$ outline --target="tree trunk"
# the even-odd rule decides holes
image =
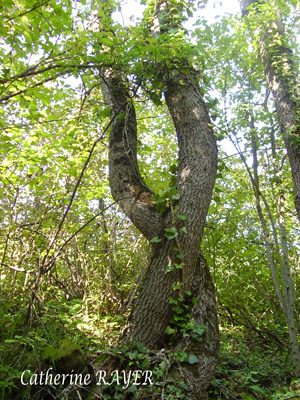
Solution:
[[[219,342],[215,295],[208,267],[200,255],[200,244],[215,179],[217,163],[217,150],[214,136],[210,127],[210,121],[196,81],[190,76],[180,75],[181,84],[177,78],[169,82],[166,94],[166,101],[174,121],[179,143],[179,155],[177,179],[176,185],[179,198],[176,205],[172,204],[167,212],[161,214],[155,209],[154,194],[147,188],[140,175],[136,160],[136,125],[134,107],[125,83],[119,75],[109,71],[104,78],[103,89],[107,104],[112,105],[112,116],[124,106],[126,112],[122,114],[112,123],[110,137],[109,173],[111,189],[115,199],[119,200],[124,212],[149,240],[156,236],[160,237],[161,242],[152,244],[152,256],[137,298],[134,302],[128,323],[121,336],[121,343],[135,341],[141,342],[150,349],[166,347],[168,338],[164,331],[169,324],[173,313],[169,298],[177,296],[172,286],[180,282],[181,286],[180,293],[190,292],[189,297],[197,297],[197,304],[191,308],[190,313],[196,324],[203,324],[208,326],[200,346],[197,341],[180,337],[174,345],[177,348],[189,348],[191,352],[200,359],[196,367],[188,365],[185,373],[190,383],[191,399],[202,399],[212,377],[217,363]],[[164,236],[164,229],[175,226],[177,233],[176,238],[170,239]],[[182,268],[166,272],[166,267],[185,261]],[[175,215],[184,215],[187,219],[183,221]],[[184,255],[183,260],[178,258],[179,253]]]
[[[170,374],[184,380],[188,388],[187,399],[206,399],[206,390],[214,373],[218,358],[219,341],[217,315],[214,289],[209,270],[200,252],[200,245],[206,218],[215,180],[217,167],[217,149],[208,114],[193,70],[184,73],[178,72],[165,82],[167,87],[165,94],[166,102],[174,123],[178,140],[179,154],[176,187],[177,192],[176,201],[171,200],[168,210],[162,214],[157,210],[154,195],[142,180],[138,167],[136,154],[137,132],[135,111],[126,79],[112,69],[103,74],[102,92],[107,105],[111,107],[112,122],[109,143],[109,177],[112,194],[119,203],[125,213],[148,240],[158,236],[161,241],[152,244],[152,256],[138,295],[134,302],[128,322],[120,338],[120,343],[141,342],[150,349],[158,349],[170,345],[169,338],[165,331],[174,313],[170,299],[182,295],[190,306],[188,312],[195,326],[200,324],[207,327],[200,344],[192,334],[187,337],[179,331],[171,346],[175,349],[182,349],[198,357],[199,362],[193,365],[186,363],[179,368],[173,368]],[[174,238],[166,237],[165,229],[175,228]],[[179,292],[174,290],[174,285],[179,285]],[[192,298],[198,299],[196,304],[190,302]],[[181,268],[177,269],[173,266],[181,264]],[[168,265],[172,271],[165,271]]]
[[[284,142],[290,162],[294,188],[294,198],[295,208],[300,222],[300,143],[299,139],[300,129],[299,104],[300,102],[299,81],[297,75],[292,53],[285,35],[279,9],[273,10],[274,18],[265,18],[264,14],[257,12],[254,17],[260,21],[257,28],[260,37],[259,44],[259,53],[263,65],[265,77],[269,87],[272,92],[276,108],[278,118]],[[248,6],[252,4],[259,4],[258,0],[239,0],[242,16],[248,15]]]
[[[265,19],[263,14],[258,8],[255,15],[259,20],[257,28],[260,34],[259,47],[259,52],[263,67],[267,83],[273,94],[277,115],[291,167],[292,175],[294,186],[294,202],[299,221],[300,221],[300,147],[299,136],[300,130],[299,105],[300,101],[299,84],[297,77],[291,50],[285,37],[284,31],[279,9],[273,11],[273,18]],[[272,255],[269,248],[268,256],[277,295],[284,313],[288,328],[291,347],[291,357],[294,368],[294,375],[299,378],[300,370],[300,354],[297,336],[297,314],[294,303],[293,286],[290,272],[286,239],[284,216],[282,211],[284,202],[283,195],[280,202],[280,223],[283,259],[279,250],[277,252],[281,268],[281,272],[284,290],[284,297],[279,287]],[[242,16],[248,15],[248,6],[252,4],[259,4],[258,0],[239,0]],[[258,191],[256,197],[260,219],[264,228],[265,242],[268,251],[268,234],[265,221],[260,210]],[[258,174],[256,169],[256,181],[258,189]],[[256,146],[253,153],[256,154]]]
[[[134,301],[128,323],[121,334],[120,343],[129,343],[137,340],[150,349],[160,349],[170,345],[174,350],[181,349],[197,357],[199,361],[192,365],[185,363],[171,369],[171,375],[185,381],[187,388],[187,398],[193,400],[206,398],[206,390],[214,373],[218,358],[219,340],[215,293],[209,270],[205,261],[200,252],[200,245],[217,171],[217,149],[208,114],[194,71],[188,64],[188,60],[183,60],[180,66],[175,60],[171,78],[164,70],[164,66],[160,64],[160,71],[164,78],[166,104],[173,120],[177,136],[179,152],[176,183],[174,188],[176,195],[169,200],[168,209],[162,213],[157,209],[154,194],[146,185],[141,176],[137,161],[137,128],[134,101],[131,97],[127,78],[112,68],[102,73],[102,91],[105,102],[111,109],[111,126],[109,142],[109,179],[112,195],[119,203],[124,212],[149,241],[156,236],[156,243],[152,243],[152,255],[137,297]],[[174,314],[174,304],[170,303],[170,298],[183,299],[186,315],[186,323],[190,322],[195,328],[199,325],[205,325],[205,332],[200,339],[190,330],[187,336],[179,327],[176,335],[170,342],[170,336],[165,333],[167,327],[171,325]],[[156,16],[160,17],[160,9],[168,6],[167,2],[161,1],[156,4]],[[172,235],[167,235],[168,229],[172,230]],[[179,290],[173,289],[176,284]],[[168,20],[163,26],[168,26]]]

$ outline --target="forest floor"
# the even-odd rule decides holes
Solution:
[[[27,310],[12,302],[3,304],[0,313],[0,399],[4,400],[17,399],[45,399],[50,397],[30,392],[29,387],[20,385],[20,379],[22,372],[26,370],[35,371],[40,370],[43,364],[41,355],[46,346],[53,345],[63,339],[69,338],[80,347],[85,355],[91,357],[102,349],[110,349],[115,346],[120,329],[124,322],[124,317],[118,314],[103,316],[82,306],[82,300],[72,301],[44,305],[42,310],[35,310],[29,326],[24,327],[24,321]],[[221,319],[220,324],[221,347],[219,365],[214,379],[209,389],[209,400],[236,400],[240,399],[249,400],[273,400],[300,399],[300,380],[293,380],[292,371],[289,366],[290,361],[287,334],[281,327],[273,322],[263,323],[256,327],[236,326],[231,325]],[[169,400],[184,398],[172,385],[165,382],[166,388],[170,387],[169,394],[161,395],[157,398]],[[61,398],[51,394],[52,399]]]

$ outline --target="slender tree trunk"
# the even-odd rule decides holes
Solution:
[[[300,371],[300,354],[297,336],[297,313],[294,302],[294,295],[293,290],[294,284],[291,277],[288,253],[287,241],[284,214],[284,200],[283,193],[280,194],[280,199],[279,222],[281,237],[281,249],[272,217],[269,205],[260,191],[258,170],[257,153],[257,136],[252,117],[250,115],[250,125],[252,140],[253,168],[254,177],[250,176],[255,195],[257,211],[264,235],[264,241],[274,285],[275,291],[283,311],[288,329],[291,348],[291,358],[294,368],[294,375],[298,378]],[[272,229],[278,261],[280,265],[281,278],[284,294],[282,292],[280,286],[276,267],[269,237],[269,231],[267,227],[267,223],[263,214],[260,199],[262,198],[267,209]]]
[[[273,18],[264,18],[264,14],[257,7],[255,15],[258,19],[258,31],[260,35],[259,46],[259,52],[268,86],[272,92],[276,107],[277,115],[291,167],[292,175],[294,186],[294,202],[299,221],[300,221],[300,143],[299,139],[300,127],[299,107],[300,101],[299,83],[295,68],[291,50],[285,37],[284,30],[279,9],[273,10]],[[291,355],[295,370],[295,375],[299,377],[300,369],[300,356],[299,347],[297,339],[297,325],[295,321],[296,316],[295,312],[293,292],[293,284],[291,279],[286,241],[284,220],[282,210],[283,198],[280,199],[280,222],[281,236],[283,247],[283,260],[278,247],[277,248],[278,258],[280,262],[281,271],[284,290],[284,298],[280,290],[276,276],[274,277],[274,267],[271,266],[275,289],[283,309],[288,328],[291,345]],[[242,16],[248,15],[248,5],[259,5],[258,0],[239,0]],[[256,170],[256,182],[258,185],[258,176]],[[264,234],[266,240],[266,228],[264,228]],[[261,213],[260,220],[264,220]],[[257,194],[257,200],[259,204],[259,197]]]
[[[270,17],[265,18],[263,13],[258,12],[254,15],[258,20],[258,31],[260,39],[258,44],[260,57],[263,65],[265,77],[269,87],[272,92],[276,108],[278,119],[282,133],[283,138],[290,162],[294,188],[294,201],[297,215],[300,222],[300,141],[299,137],[300,131],[300,118],[299,109],[300,101],[299,82],[294,63],[292,52],[286,39],[282,22],[279,10],[273,10],[274,17],[270,19]],[[259,4],[258,0],[239,0],[242,15],[244,16],[248,14],[247,6]],[[254,18],[253,13],[249,18]]]
[[[294,293],[294,283],[292,278],[290,269],[288,251],[286,231],[284,212],[284,206],[285,202],[283,193],[280,193],[280,211],[280,226],[283,255],[283,270],[284,272],[282,277],[286,303],[286,313],[285,315],[288,327],[291,346],[291,358],[295,368],[294,371],[294,375],[298,378],[300,375],[300,351],[299,347],[297,334],[298,330],[298,317],[297,312],[294,301],[295,298]]]
[[[256,206],[259,219],[263,233],[265,247],[274,287],[278,299],[283,312],[288,330],[291,348],[291,358],[294,369],[295,378],[299,376],[300,362],[300,355],[297,335],[298,329],[298,317],[294,299],[294,285],[290,271],[286,233],[284,217],[284,199],[282,195],[280,201],[279,224],[281,236],[280,241],[277,234],[276,225],[271,210],[270,206],[260,188],[258,169],[257,146],[257,136],[253,118],[249,111],[249,124],[251,135],[251,139],[253,162],[253,174],[251,171],[244,156],[240,150],[239,145],[229,136],[244,164],[250,178],[256,202]],[[268,216],[268,222],[266,219],[262,207],[263,203]],[[272,250],[272,241],[275,246]],[[273,162],[275,157],[273,152]]]

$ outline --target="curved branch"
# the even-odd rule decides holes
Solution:
[[[106,71],[102,77],[101,87],[105,103],[111,110],[111,118],[115,118],[112,122],[109,140],[109,179],[112,195],[115,200],[119,202],[124,212],[147,239],[149,240],[156,236],[159,236],[164,226],[165,217],[155,209],[156,203],[154,198],[154,194],[148,187],[141,176],[137,160],[137,126],[135,110],[126,82],[118,72],[111,69]]]

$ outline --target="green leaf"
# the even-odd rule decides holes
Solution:
[[[156,207],[161,214],[163,214],[167,209],[165,207],[159,206],[161,207]]]
[[[200,336],[204,335],[203,334],[207,329],[208,328],[204,325],[197,325],[193,328],[193,332],[197,333]]]
[[[184,258],[184,253],[183,252],[179,252],[181,253],[177,254],[177,258],[182,259]]]
[[[184,312],[184,309],[178,305],[173,307],[173,311],[176,313],[181,314]]]
[[[165,235],[169,240],[174,238],[178,235],[177,231],[175,227],[170,227],[172,228],[165,228]]]
[[[173,200],[179,200],[180,199],[180,195],[181,194],[177,193],[171,196],[172,201]]]
[[[186,320],[185,316],[177,314],[174,314],[173,317],[174,320],[177,324],[178,325],[182,326],[183,324],[182,322],[183,320],[185,325]],[[178,322],[181,321],[181,323]]]
[[[110,108],[106,108],[102,110],[101,113],[102,117],[109,117],[110,115]]]
[[[198,363],[199,361],[198,357],[193,354],[190,354],[187,361],[188,361],[188,363],[192,365]]]
[[[165,269],[165,273],[167,273],[173,271],[174,269],[172,265],[167,265]]]
[[[170,327],[171,326],[167,326],[165,330],[165,332],[167,335],[171,335],[177,332],[176,331],[175,329]]]
[[[172,174],[176,174],[176,173],[178,169],[178,165],[176,164],[172,164],[169,168],[169,170]]]
[[[162,239],[161,239],[156,236],[154,237],[150,240],[150,243],[157,243],[161,242]]]
[[[193,12],[189,9],[187,9],[188,18],[189,17],[193,17]]]
[[[186,360],[188,356],[187,353],[181,351],[177,351],[179,352],[175,353],[180,362],[182,362]]]
[[[182,269],[184,265],[184,263],[179,263],[181,264],[174,263],[175,268],[178,269]]]
[[[163,83],[160,81],[153,81],[152,83],[152,87],[155,89],[161,88],[163,87]]]

